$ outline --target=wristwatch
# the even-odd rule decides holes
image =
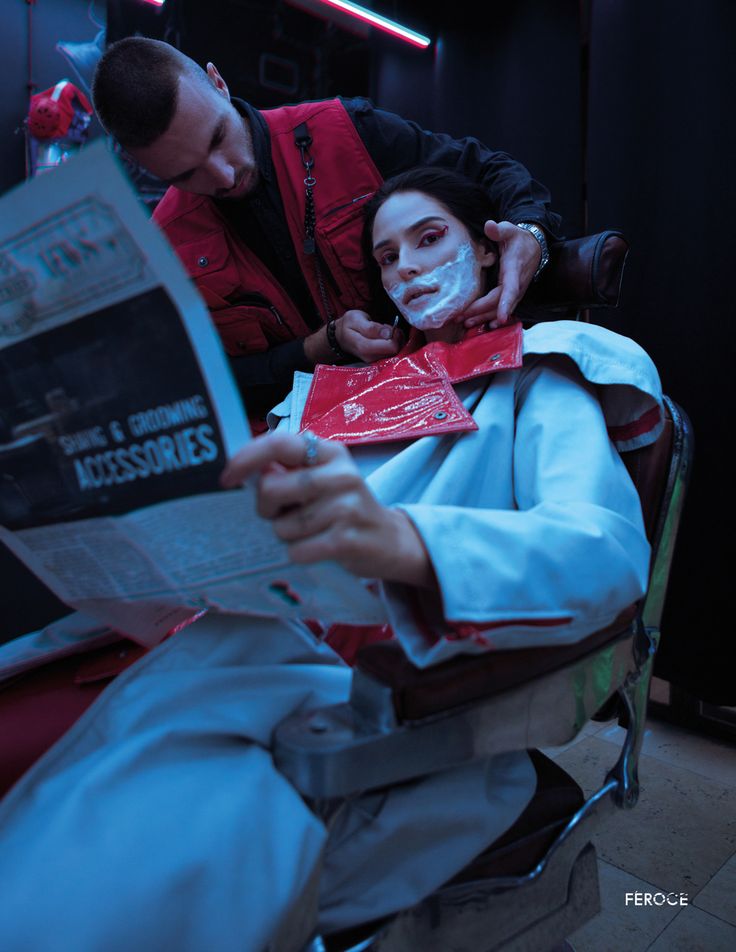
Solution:
[[[517,227],[525,230],[532,234],[539,244],[541,251],[541,258],[537,269],[531,281],[536,281],[549,261],[549,251],[546,238],[543,229],[535,223],[519,222]]]

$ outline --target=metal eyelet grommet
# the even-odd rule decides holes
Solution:
[[[488,358],[489,362],[491,362],[496,361],[500,359],[502,355],[499,353],[492,355]]]
[[[208,265],[209,261],[207,257],[205,256],[201,256],[198,260],[197,264],[201,267],[205,267]]]
[[[443,420],[447,417],[447,413],[443,411],[439,411],[434,414],[434,418],[438,420]]]

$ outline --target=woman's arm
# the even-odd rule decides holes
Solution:
[[[646,590],[649,553],[637,493],[607,433],[605,419],[594,388],[586,383],[570,359],[550,357],[522,370],[516,390],[516,419],[502,422],[512,435],[498,444],[493,438],[500,414],[512,414],[511,401],[499,402],[492,384],[474,414],[480,431],[456,442],[442,465],[448,490],[437,503],[432,474],[422,470],[432,502],[397,503],[397,509],[381,505],[361,477],[347,449],[332,441],[319,441],[316,465],[305,466],[306,440],[301,436],[278,434],[255,440],[231,461],[223,476],[223,485],[232,487],[258,474],[260,511],[288,543],[294,561],[336,560],[359,576],[381,579],[394,631],[413,663],[423,667],[469,651],[573,642],[608,624]],[[511,481],[516,507],[498,508],[496,490],[467,494],[461,486],[491,486],[495,479]]]
[[[389,584],[386,589],[394,631],[414,663],[423,667],[462,652],[574,642],[611,623],[619,613],[643,595],[647,586],[649,554],[638,495],[619,456],[608,437],[604,416],[595,390],[567,358],[550,357],[524,368],[517,385],[515,426],[509,458],[494,458],[495,445],[484,441],[483,434],[491,431],[496,419],[493,384],[474,414],[479,426],[477,451],[470,457],[471,442],[460,441],[455,467],[461,480],[465,471],[486,466],[484,478],[510,481],[517,508],[483,508],[483,499],[476,499],[472,508],[457,499],[455,505],[429,505],[419,502],[403,506],[423,539],[437,578],[440,600],[418,607],[410,591]]]

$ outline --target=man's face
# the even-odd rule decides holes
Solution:
[[[205,84],[186,74],[180,75],[176,111],[168,129],[150,146],[128,150],[135,160],[154,175],[184,191],[226,199],[242,198],[256,186],[258,175],[250,128],[231,103],[227,87],[214,66],[208,63],[207,72],[212,84]]]

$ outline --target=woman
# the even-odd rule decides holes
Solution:
[[[648,558],[638,499],[611,438],[624,450],[650,441],[659,433],[659,381],[650,360],[633,342],[592,325],[567,321],[542,324],[525,333],[518,324],[492,331],[464,328],[465,310],[486,291],[497,255],[484,233],[487,201],[481,189],[456,174],[438,169],[418,169],[394,178],[381,187],[366,211],[366,243],[385,291],[411,327],[410,340],[397,357],[356,369],[319,366],[305,401],[294,394],[270,416],[280,431],[302,429],[331,440],[315,443],[293,433],[256,441],[230,463],[223,480],[231,486],[260,470],[261,512],[290,545],[294,561],[336,560],[358,575],[380,578],[396,638],[417,665],[434,663],[460,651],[573,641],[610,622],[645,590]]]
[[[463,309],[483,292],[496,257],[483,232],[484,211],[468,183],[417,172],[383,185],[371,207],[370,240],[382,284],[413,329],[400,356],[367,368],[320,367],[304,402],[296,387],[276,433],[253,440],[227,467],[222,482],[231,487],[257,475],[260,511],[290,545],[294,561],[336,560],[359,576],[378,580],[395,637],[418,664],[431,664],[456,652],[577,640],[610,621],[645,590],[649,555],[637,496],[606,428],[633,444],[657,436],[659,386],[655,370],[637,345],[596,328],[565,321],[523,333],[517,326],[464,334]],[[328,931],[408,906],[443,883],[514,822],[534,792],[535,776],[525,752],[480,761],[344,805],[327,830],[273,766],[269,752],[271,732],[289,712],[347,699],[350,669],[302,624],[210,613],[149,653],[115,681],[67,734],[21,780],[0,807],[0,871],[7,914],[0,918],[0,946],[6,951],[55,948],[56,937],[73,935],[76,952],[140,950],[263,949],[292,917],[295,903],[319,875],[318,926]]]

